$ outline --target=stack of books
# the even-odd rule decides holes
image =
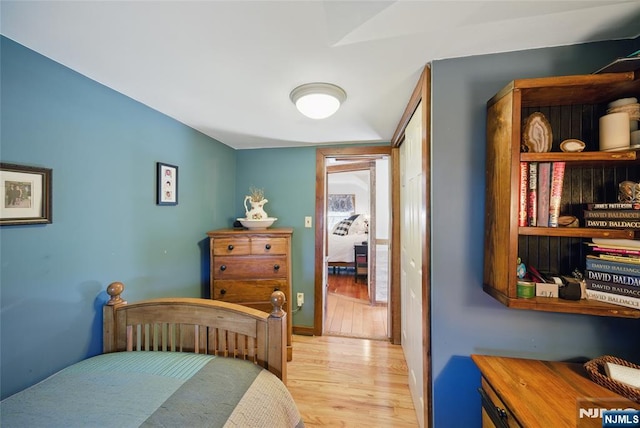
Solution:
[[[588,204],[583,212],[585,227],[624,229],[631,229],[640,230],[640,203],[594,203]]]
[[[560,205],[562,194],[566,163],[558,161],[559,162],[520,162],[520,169],[519,226],[542,227],[558,227],[558,221],[560,213]]]
[[[588,244],[591,248],[591,254],[587,255],[586,264],[585,281],[587,298],[640,310],[640,241],[621,239],[594,239]]]

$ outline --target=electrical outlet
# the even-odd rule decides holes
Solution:
[[[297,306],[299,307],[303,306],[304,302],[304,293],[299,292],[298,294],[297,292]]]
[[[310,216],[306,216],[305,219],[305,228],[311,228],[312,226],[312,217]]]

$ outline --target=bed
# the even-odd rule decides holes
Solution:
[[[107,289],[110,299],[103,308],[103,353],[67,367],[39,383],[7,398],[0,403],[3,427],[85,427],[89,426],[138,427],[168,426],[211,427],[304,427],[299,412],[286,386],[286,314],[282,309],[284,294],[276,290],[271,297],[273,308],[271,314],[231,303],[197,298],[160,298],[129,304],[121,297],[124,286],[120,283],[111,283]]]
[[[327,247],[328,251],[327,260],[328,266],[333,268],[335,273],[335,267],[354,267],[355,258],[354,253],[354,245],[363,243],[368,241],[368,223],[364,215],[360,214],[356,214],[338,222],[332,227],[328,236],[328,242]]]

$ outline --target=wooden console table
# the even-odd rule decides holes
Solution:
[[[483,401],[482,414],[483,427],[525,427],[529,428],[594,427],[602,427],[602,420],[598,418],[589,419],[585,418],[578,420],[579,410],[579,399],[594,399],[594,407],[611,408],[613,402],[617,407],[622,404],[630,408],[640,409],[640,403],[635,403],[591,381],[582,364],[479,355],[470,355],[482,374],[480,393]]]

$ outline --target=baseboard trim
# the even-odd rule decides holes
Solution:
[[[292,333],[295,334],[303,335],[308,336],[312,336],[314,335],[314,331],[313,327],[301,326],[294,326],[296,325],[292,326]]]

